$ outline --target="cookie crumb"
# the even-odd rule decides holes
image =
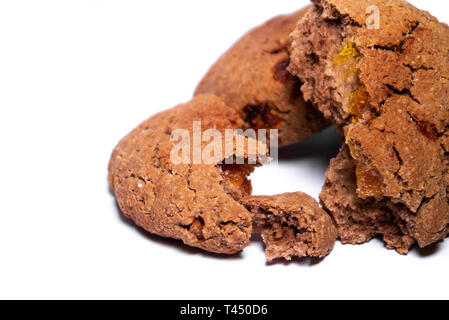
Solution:
[[[291,261],[293,257],[313,257],[322,258],[326,256],[330,253],[334,246],[336,238],[336,230],[329,215],[319,207],[318,203],[312,197],[300,192],[271,196],[255,196],[242,199],[244,205],[252,214],[255,233],[261,233],[266,249],[266,257],[269,262],[281,258]]]

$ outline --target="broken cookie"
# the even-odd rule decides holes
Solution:
[[[310,104],[305,102],[300,92],[301,83],[298,78],[291,75],[287,70],[289,63],[289,53],[290,42],[289,35],[295,27],[298,21],[307,10],[305,9],[293,14],[276,17],[263,25],[249,32],[218,60],[203,79],[196,90],[196,94],[211,93],[223,97],[226,104],[235,110],[244,121],[245,128],[262,129],[279,129],[279,146],[285,146],[299,142],[328,127],[329,123]]]
[[[343,244],[362,244],[367,242],[378,235],[382,236],[388,249],[395,249],[400,253],[406,254],[410,247],[415,241],[411,236],[407,235],[404,222],[399,219],[397,213],[405,209],[401,206],[397,205],[386,199],[379,201],[374,198],[368,199],[362,199],[357,196],[357,189],[356,168],[354,160],[351,156],[348,147],[344,145],[335,159],[331,160],[330,166],[326,175],[326,181],[320,196],[323,207],[327,209],[331,213],[337,229],[339,238]]]
[[[334,246],[337,234],[335,228],[329,215],[323,210],[319,206],[315,199],[301,192],[271,196],[256,196],[245,198],[241,200],[245,207],[252,213],[255,232],[261,234],[266,247],[266,255],[269,262],[279,258],[290,260],[294,257],[316,257],[321,258],[326,256],[330,253]]]
[[[449,97],[449,28],[427,13],[404,1],[396,0],[314,0],[314,6],[301,21],[292,35],[292,51],[289,71],[303,80],[302,92],[325,116],[336,124],[344,139],[347,147],[334,162],[328,174],[328,180],[321,196],[324,207],[334,216],[340,236],[344,241],[358,243],[370,240],[376,234],[383,234],[388,247],[405,254],[415,241],[421,248],[444,239],[449,232],[448,176],[449,155],[449,111],[447,104]],[[374,7],[378,9],[380,16],[379,29],[366,26],[367,9]],[[338,169],[344,162],[344,170]]]
[[[174,148],[178,142],[173,140],[173,134],[178,129],[186,130],[188,135],[192,137],[194,121],[201,121],[202,130],[214,129],[223,132],[227,129],[242,127],[242,122],[234,110],[224,104],[222,99],[212,95],[199,95],[193,101],[156,115],[145,121],[120,142],[113,152],[109,166],[109,182],[124,215],[149,232],[160,236],[181,240],[188,245],[216,253],[231,254],[238,252],[248,245],[252,232],[252,222],[250,213],[237,201],[251,194],[251,184],[247,177],[254,170],[256,159],[258,155],[245,150],[244,155],[240,155],[234,147],[230,153],[223,153],[223,157],[210,164],[192,164],[190,155],[185,163],[175,164],[171,158]],[[240,157],[247,158],[245,164],[226,164],[225,160]],[[200,143],[201,151],[209,142],[201,139]],[[187,151],[195,149],[188,142]],[[247,144],[249,139],[245,137]]]

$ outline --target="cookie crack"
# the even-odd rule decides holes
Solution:
[[[429,203],[435,199],[440,193],[440,191],[436,191],[432,196],[424,196],[421,203],[416,211],[417,212],[425,205]]]
[[[415,21],[411,28],[410,29],[408,33],[404,33],[403,35],[405,36],[414,34],[418,27],[419,27],[420,23],[419,21]]]
[[[192,191],[194,196],[193,203],[196,203],[197,195],[197,191],[196,189],[192,187],[191,179],[192,173],[192,169],[190,166],[189,168],[186,180],[187,181],[187,185],[188,189]]]
[[[276,55],[281,53],[285,53],[289,54],[289,43],[284,43],[284,44],[279,41],[278,42],[278,47],[275,48],[271,50],[263,50],[264,52],[269,54],[272,55]]]
[[[413,35],[416,31],[420,24],[420,22],[416,21],[411,27],[409,31],[405,33],[403,33],[404,38],[397,44],[387,45],[377,45],[369,46],[368,49],[376,49],[380,50],[389,51],[402,54],[404,51],[403,52],[403,47],[405,43],[408,38],[408,36]]]
[[[397,95],[406,96],[413,100],[415,102],[421,105],[423,104],[412,94],[410,90],[406,88],[401,90],[398,89],[393,86],[394,85],[389,84],[385,84],[385,86],[395,94]]]

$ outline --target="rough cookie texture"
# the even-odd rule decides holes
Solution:
[[[361,244],[366,242],[378,235],[382,235],[388,249],[396,249],[401,253],[407,253],[408,249],[416,241],[406,234],[404,223],[392,212],[398,212],[405,209],[386,200],[380,201],[373,199],[362,200],[357,195],[357,184],[355,170],[355,164],[349,152],[348,146],[344,145],[338,156],[331,161],[330,167],[327,173],[327,178],[320,197],[323,207],[330,211],[337,227],[339,237],[344,244]]]
[[[335,228],[329,215],[319,207],[318,203],[311,197],[303,193],[298,192],[273,196],[255,196],[242,199],[242,202],[245,206],[253,215],[254,231],[262,234],[263,240],[266,246],[266,256],[269,262],[279,258],[290,260],[294,257],[317,257],[321,258],[326,256],[330,253],[334,246],[337,234]]]
[[[301,82],[286,70],[290,62],[288,53],[290,44],[289,35],[306,11],[305,9],[293,14],[277,17],[269,21],[265,24],[249,32],[218,60],[201,82],[196,91],[196,95],[206,93],[212,93],[223,97],[226,103],[235,110],[245,122],[246,128],[265,129],[279,129],[279,145],[283,146],[299,142],[329,126],[320,113],[313,108],[310,104],[305,102],[300,92]]]
[[[202,131],[213,128],[223,132],[227,129],[242,127],[242,122],[232,109],[226,106],[222,99],[212,95],[200,95],[190,102],[154,116],[144,122],[119,143],[113,152],[109,166],[109,182],[124,215],[149,232],[164,237],[179,239],[188,245],[216,253],[231,254],[238,252],[248,245],[252,231],[251,214],[236,200],[251,194],[251,185],[247,177],[254,169],[253,165],[173,164],[170,160],[171,149],[179,142],[170,140],[175,129],[187,129],[192,136],[193,121],[202,120]],[[255,155],[245,154],[250,157]]]
[[[427,12],[423,12],[404,1],[396,0],[314,0],[315,6],[306,15],[292,35],[293,39],[290,70],[304,82],[302,90],[306,99],[311,100],[328,118],[333,120],[345,138],[354,165],[353,174],[348,169],[345,177],[350,181],[355,174],[357,186],[356,192],[361,201],[367,201],[345,211],[331,204],[338,203],[329,192],[323,192],[322,201],[334,217],[348,215],[347,220],[353,219],[350,224],[339,226],[340,237],[356,242],[371,238],[365,234],[379,233],[392,234],[377,230],[377,222],[369,226],[363,222],[358,223],[360,217],[354,208],[367,205],[382,210],[387,207],[393,212],[389,224],[400,229],[403,234],[415,240],[422,248],[445,238],[449,232],[448,177],[448,168],[449,84],[449,27],[439,22]],[[380,29],[370,29],[365,24],[367,19],[366,8],[376,4],[380,13]],[[397,239],[393,241],[386,240],[389,247],[394,247],[403,253],[407,252],[409,240],[403,241]],[[333,188],[329,179],[327,188]]]

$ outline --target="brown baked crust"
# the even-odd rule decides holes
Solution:
[[[300,77],[306,83],[302,88],[306,98],[312,100],[325,115],[334,121],[344,135],[352,157],[355,161],[357,176],[357,193],[360,198],[370,201],[375,198],[380,206],[385,200],[400,209],[393,212],[399,224],[403,224],[404,233],[417,241],[420,247],[424,247],[445,238],[449,232],[448,175],[447,129],[449,125],[449,110],[446,105],[449,97],[449,27],[439,22],[427,12],[422,11],[403,1],[397,0],[363,0],[359,1],[339,0],[315,0],[315,6],[301,22],[293,35],[293,48],[289,70]],[[342,79],[337,61],[345,47],[352,48],[352,66],[356,69],[349,82]],[[381,15],[380,29],[369,29],[364,25],[367,18],[365,11],[369,5],[377,5]],[[354,94],[361,96],[362,101],[356,101]],[[368,188],[366,182],[368,176],[370,181]],[[313,34],[303,38],[313,30]]]
[[[233,108],[242,118],[248,127],[263,129],[279,128],[279,145],[283,146],[299,142],[329,126],[328,122],[310,104],[305,102],[299,90],[301,83],[286,70],[289,63],[289,56],[288,52],[290,43],[289,35],[308,8],[292,14],[276,17],[263,25],[251,31],[240,40],[218,60],[199,84],[195,94],[211,93],[223,97],[227,105]]]
[[[227,129],[242,127],[242,122],[232,109],[226,106],[222,99],[212,95],[200,95],[190,102],[158,114],[145,121],[120,142],[113,152],[109,166],[109,183],[116,196],[119,205],[124,215],[149,232],[160,236],[182,240],[185,244],[215,253],[228,254],[236,253],[248,245],[252,231],[251,214],[236,200],[240,197],[250,195],[250,188],[246,186],[239,191],[234,185],[235,165],[230,167],[233,174],[223,174],[228,170],[226,165],[175,165],[170,160],[170,153],[173,146],[179,142],[171,142],[171,135],[175,129],[185,129],[192,133],[193,121],[202,121],[202,131],[212,128],[223,131]],[[252,172],[254,166],[237,166],[243,176]],[[247,178],[237,176],[241,180]],[[229,175],[231,183],[227,181]]]
[[[266,256],[268,261],[272,261],[279,258],[290,260],[294,257],[317,257],[321,258],[326,256],[330,253],[334,246],[337,234],[335,228],[329,215],[319,207],[318,203],[312,197],[300,192],[271,196],[255,196],[242,199],[241,201],[245,206],[253,215],[253,221],[255,232],[261,233],[264,242],[266,246]]]

